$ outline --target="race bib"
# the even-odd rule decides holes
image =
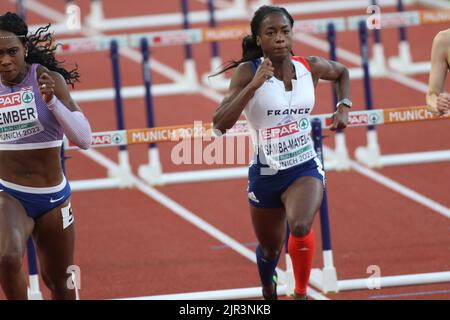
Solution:
[[[20,91],[0,96],[0,142],[10,142],[25,138],[42,132],[44,129],[42,125],[38,119],[38,115],[34,93],[31,86],[27,88],[24,88]]]
[[[315,155],[315,153],[310,135],[310,123],[307,118],[303,118],[300,120],[280,125],[276,127],[268,128],[261,130],[259,135],[260,147],[263,151],[267,162],[266,164],[275,169],[285,169],[302,163],[312,159]]]

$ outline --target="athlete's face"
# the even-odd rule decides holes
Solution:
[[[20,80],[21,73],[23,73],[26,68],[25,59],[25,48],[19,37],[18,37],[13,33],[5,31],[0,30],[0,74],[2,79],[10,82],[15,83]]]
[[[281,60],[289,56],[292,49],[292,38],[293,34],[290,22],[286,16],[280,13],[269,14],[261,23],[259,35],[257,37],[257,43],[262,49],[264,55],[274,61]]]

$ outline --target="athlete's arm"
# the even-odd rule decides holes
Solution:
[[[449,97],[444,91],[444,86],[448,69],[449,69],[450,49],[450,29],[440,32],[434,37],[431,54],[431,70],[429,76],[429,83],[426,98],[427,105],[430,111],[438,115],[441,115],[445,113],[449,110]]]
[[[350,83],[349,70],[341,63],[325,59],[321,57],[311,56],[306,58],[310,65],[314,84],[315,87],[320,79],[332,81],[335,83],[335,87],[338,98],[339,101],[345,98],[349,98]],[[332,130],[345,128],[347,125],[349,108],[341,104],[333,115],[333,122],[330,129]]]
[[[268,79],[273,76],[273,68],[271,62],[267,57],[261,64],[253,77],[252,67],[250,63],[244,63],[238,66],[232,77],[229,89],[227,94],[215,112],[213,118],[214,129],[218,130],[223,134],[234,125],[239,118],[243,110],[247,104],[254,95],[256,90]]]
[[[49,109],[55,117],[63,129],[65,134],[69,140],[82,149],[88,149],[91,143],[91,129],[88,121],[77,104],[74,101],[71,97],[64,78],[59,73],[42,70],[38,74],[38,81],[40,94],[41,94]]]

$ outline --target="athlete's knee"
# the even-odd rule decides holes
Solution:
[[[0,273],[9,274],[14,274],[20,272],[22,267],[22,254],[19,252],[10,252],[8,253],[0,253]]]
[[[290,230],[292,234],[296,237],[303,237],[309,234],[310,231],[312,226],[312,223],[308,221],[299,221],[292,223],[290,226]]]
[[[272,247],[262,246],[261,244],[261,248],[264,258],[270,261],[274,260],[279,256],[281,252],[281,248]]]
[[[42,272],[42,277],[45,284],[48,288],[50,290],[53,292],[64,292],[64,291],[68,290],[67,282],[69,275],[50,275],[50,274],[46,272]]]
[[[42,279],[45,285],[51,290],[52,284],[52,282],[50,278],[47,273],[47,272],[42,271],[41,274]]]

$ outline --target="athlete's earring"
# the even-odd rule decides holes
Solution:
[[[25,51],[25,57],[26,59],[28,55],[28,51]]]

